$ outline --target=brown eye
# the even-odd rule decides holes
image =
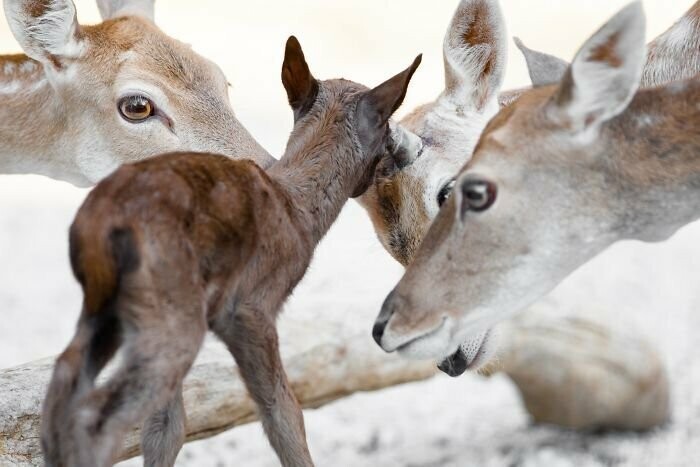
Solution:
[[[497,188],[495,184],[489,181],[476,179],[467,179],[462,182],[462,189],[463,199],[462,212],[468,211],[479,212],[485,211],[491,207],[496,200],[497,192]]]
[[[139,123],[146,120],[154,115],[154,106],[148,98],[142,95],[132,95],[121,98],[119,102],[119,109],[120,113],[124,119],[132,123]]]

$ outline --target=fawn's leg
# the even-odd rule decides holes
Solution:
[[[290,388],[281,361],[278,345],[278,338],[274,318],[263,312],[240,306],[234,311],[222,313],[214,324],[213,329],[229,348],[237,363],[247,388],[257,405],[265,431],[283,466],[287,467],[314,466],[307,445],[302,411]]]
[[[104,385],[89,392],[75,406],[73,436],[76,444],[75,457],[70,465],[77,467],[100,467],[111,466],[126,431],[144,420],[144,415],[166,407],[169,401],[174,400],[185,376],[196,356],[206,331],[206,325],[201,312],[199,319],[188,319],[183,310],[168,306],[163,312],[148,315],[125,336],[123,361],[119,369]]]
[[[121,329],[110,309],[101,314],[93,316],[82,315],[79,321],[76,333],[70,344],[58,358],[54,367],[53,375],[43,405],[41,427],[41,442],[46,467],[70,466],[67,456],[71,449],[71,438],[65,435],[69,432],[70,416],[75,402],[84,394],[93,388],[95,378],[106,364],[113,356],[121,340]]]
[[[165,406],[151,415],[146,421],[142,429],[141,442],[144,459],[144,467],[172,467],[185,439],[185,422],[186,418],[182,394],[182,384],[175,390],[175,396],[168,401]]]

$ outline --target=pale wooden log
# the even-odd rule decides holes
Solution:
[[[536,422],[551,423],[573,428],[619,428],[639,430],[651,428],[667,420],[669,413],[669,385],[661,359],[651,345],[628,329],[616,329],[590,317],[602,315],[586,311],[563,313],[557,306],[541,304],[500,327],[501,351],[492,371],[503,371],[511,377],[520,391],[525,406]],[[286,368],[296,395],[305,408],[315,408],[358,391],[369,391],[427,378],[436,373],[435,362],[408,361],[383,353],[372,341],[368,331],[357,322],[371,322],[368,316],[357,316],[350,322],[347,316],[318,320],[283,318],[280,327],[282,347]],[[188,441],[205,438],[256,419],[254,404],[247,394],[231,357],[220,344],[210,339],[206,343],[185,382]],[[53,359],[47,359],[0,371],[0,466],[41,466],[38,430],[41,404],[52,369]],[[127,436],[120,460],[126,459],[139,454],[139,433],[136,429]]]
[[[574,429],[593,430],[602,429],[647,430],[665,423],[670,417],[670,387],[664,363],[656,348],[628,323],[613,325],[604,312],[599,310],[581,309],[562,312],[560,305],[545,302],[540,304],[531,312],[524,313],[503,325],[501,338],[508,343],[503,346],[500,369],[509,375],[518,388],[524,404],[535,422],[552,424]]]
[[[365,334],[353,337],[323,342],[285,358],[285,366],[296,395],[305,408],[315,408],[358,391],[368,391],[431,377],[436,371],[434,362],[413,362],[403,360],[394,355],[387,355],[377,348]],[[184,395],[187,414],[187,440],[191,441],[209,437],[236,426],[257,420],[254,403],[248,395],[231,356],[216,342],[208,341],[187,378],[184,387]],[[47,359],[0,371],[0,466],[41,466],[41,453],[39,440],[40,408],[52,370],[54,359]],[[135,429],[127,436],[120,461],[139,455],[139,430]],[[299,335],[303,337],[310,336],[307,330]]]

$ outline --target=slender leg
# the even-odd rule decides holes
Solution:
[[[113,356],[119,345],[121,329],[111,313],[107,312],[101,315],[89,317],[81,315],[76,333],[70,344],[58,358],[43,406],[41,429],[41,440],[46,467],[61,467],[69,465],[66,457],[71,448],[69,439],[65,436],[72,408],[76,400],[93,388],[96,376]]]
[[[69,465],[77,467],[100,467],[111,466],[126,431],[144,420],[144,415],[166,407],[170,401],[177,399],[181,383],[195,358],[206,331],[204,320],[179,320],[178,311],[173,309],[161,317],[169,323],[164,323],[157,319],[149,321],[151,327],[138,329],[125,336],[125,351],[124,360],[120,368],[104,385],[89,392],[75,405],[72,437],[75,444],[74,457]]]
[[[177,456],[185,440],[185,413],[181,386],[176,389],[176,395],[167,402],[166,406],[152,414],[146,421],[143,428],[141,442],[145,467],[170,467],[174,465]]]
[[[302,411],[290,388],[281,361],[278,345],[278,338],[274,318],[261,312],[240,305],[233,313],[222,313],[213,327],[214,332],[224,341],[235,358],[247,388],[257,405],[265,432],[284,467],[303,467],[314,466],[307,445]]]

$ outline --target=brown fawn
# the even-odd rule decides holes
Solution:
[[[5,12],[11,31],[27,55],[0,55],[0,173],[9,174],[31,173],[44,175],[80,186],[91,186],[125,162],[132,162],[169,151],[205,151],[252,159],[265,168],[275,161],[255,140],[236,118],[229,102],[227,79],[215,64],[197,54],[188,46],[164,34],[153,22],[154,0],[97,0],[98,5],[105,21],[92,27],[78,24],[73,0],[4,0]]]
[[[74,273],[84,289],[84,304],[75,337],[57,362],[44,406],[41,438],[48,466],[111,466],[125,430],[146,418],[142,441],[146,465],[172,465],[184,437],[184,412],[180,385],[195,357],[207,329],[211,329],[228,347],[257,406],[268,438],[284,466],[312,466],[306,442],[302,412],[290,388],[279,355],[276,319],[282,305],[308,268],[315,247],[333,223],[348,198],[362,195],[371,181],[376,166],[390,141],[388,119],[401,103],[421,56],[406,70],[372,90],[347,80],[316,81],[310,72],[299,44],[293,36],[287,43],[281,76],[296,120],[284,156],[266,171],[250,161],[235,161],[219,155],[183,153],[165,155],[122,167],[98,185],[88,196],[70,229],[70,254]],[[120,347],[124,357],[115,373],[104,384],[94,387],[94,378]]]
[[[375,339],[387,351],[442,358],[453,353],[465,339],[474,338],[474,347],[488,345],[488,329],[497,322],[518,312],[551,290],[571,272],[615,242],[626,238],[652,242],[666,239],[680,227],[700,217],[700,82],[697,77],[638,92],[646,57],[644,42],[645,20],[641,3],[635,2],[621,11],[584,44],[559,84],[529,90],[516,103],[500,112],[487,126],[473,156],[460,173],[454,193],[436,219],[411,266],[385,302],[374,328]]]

